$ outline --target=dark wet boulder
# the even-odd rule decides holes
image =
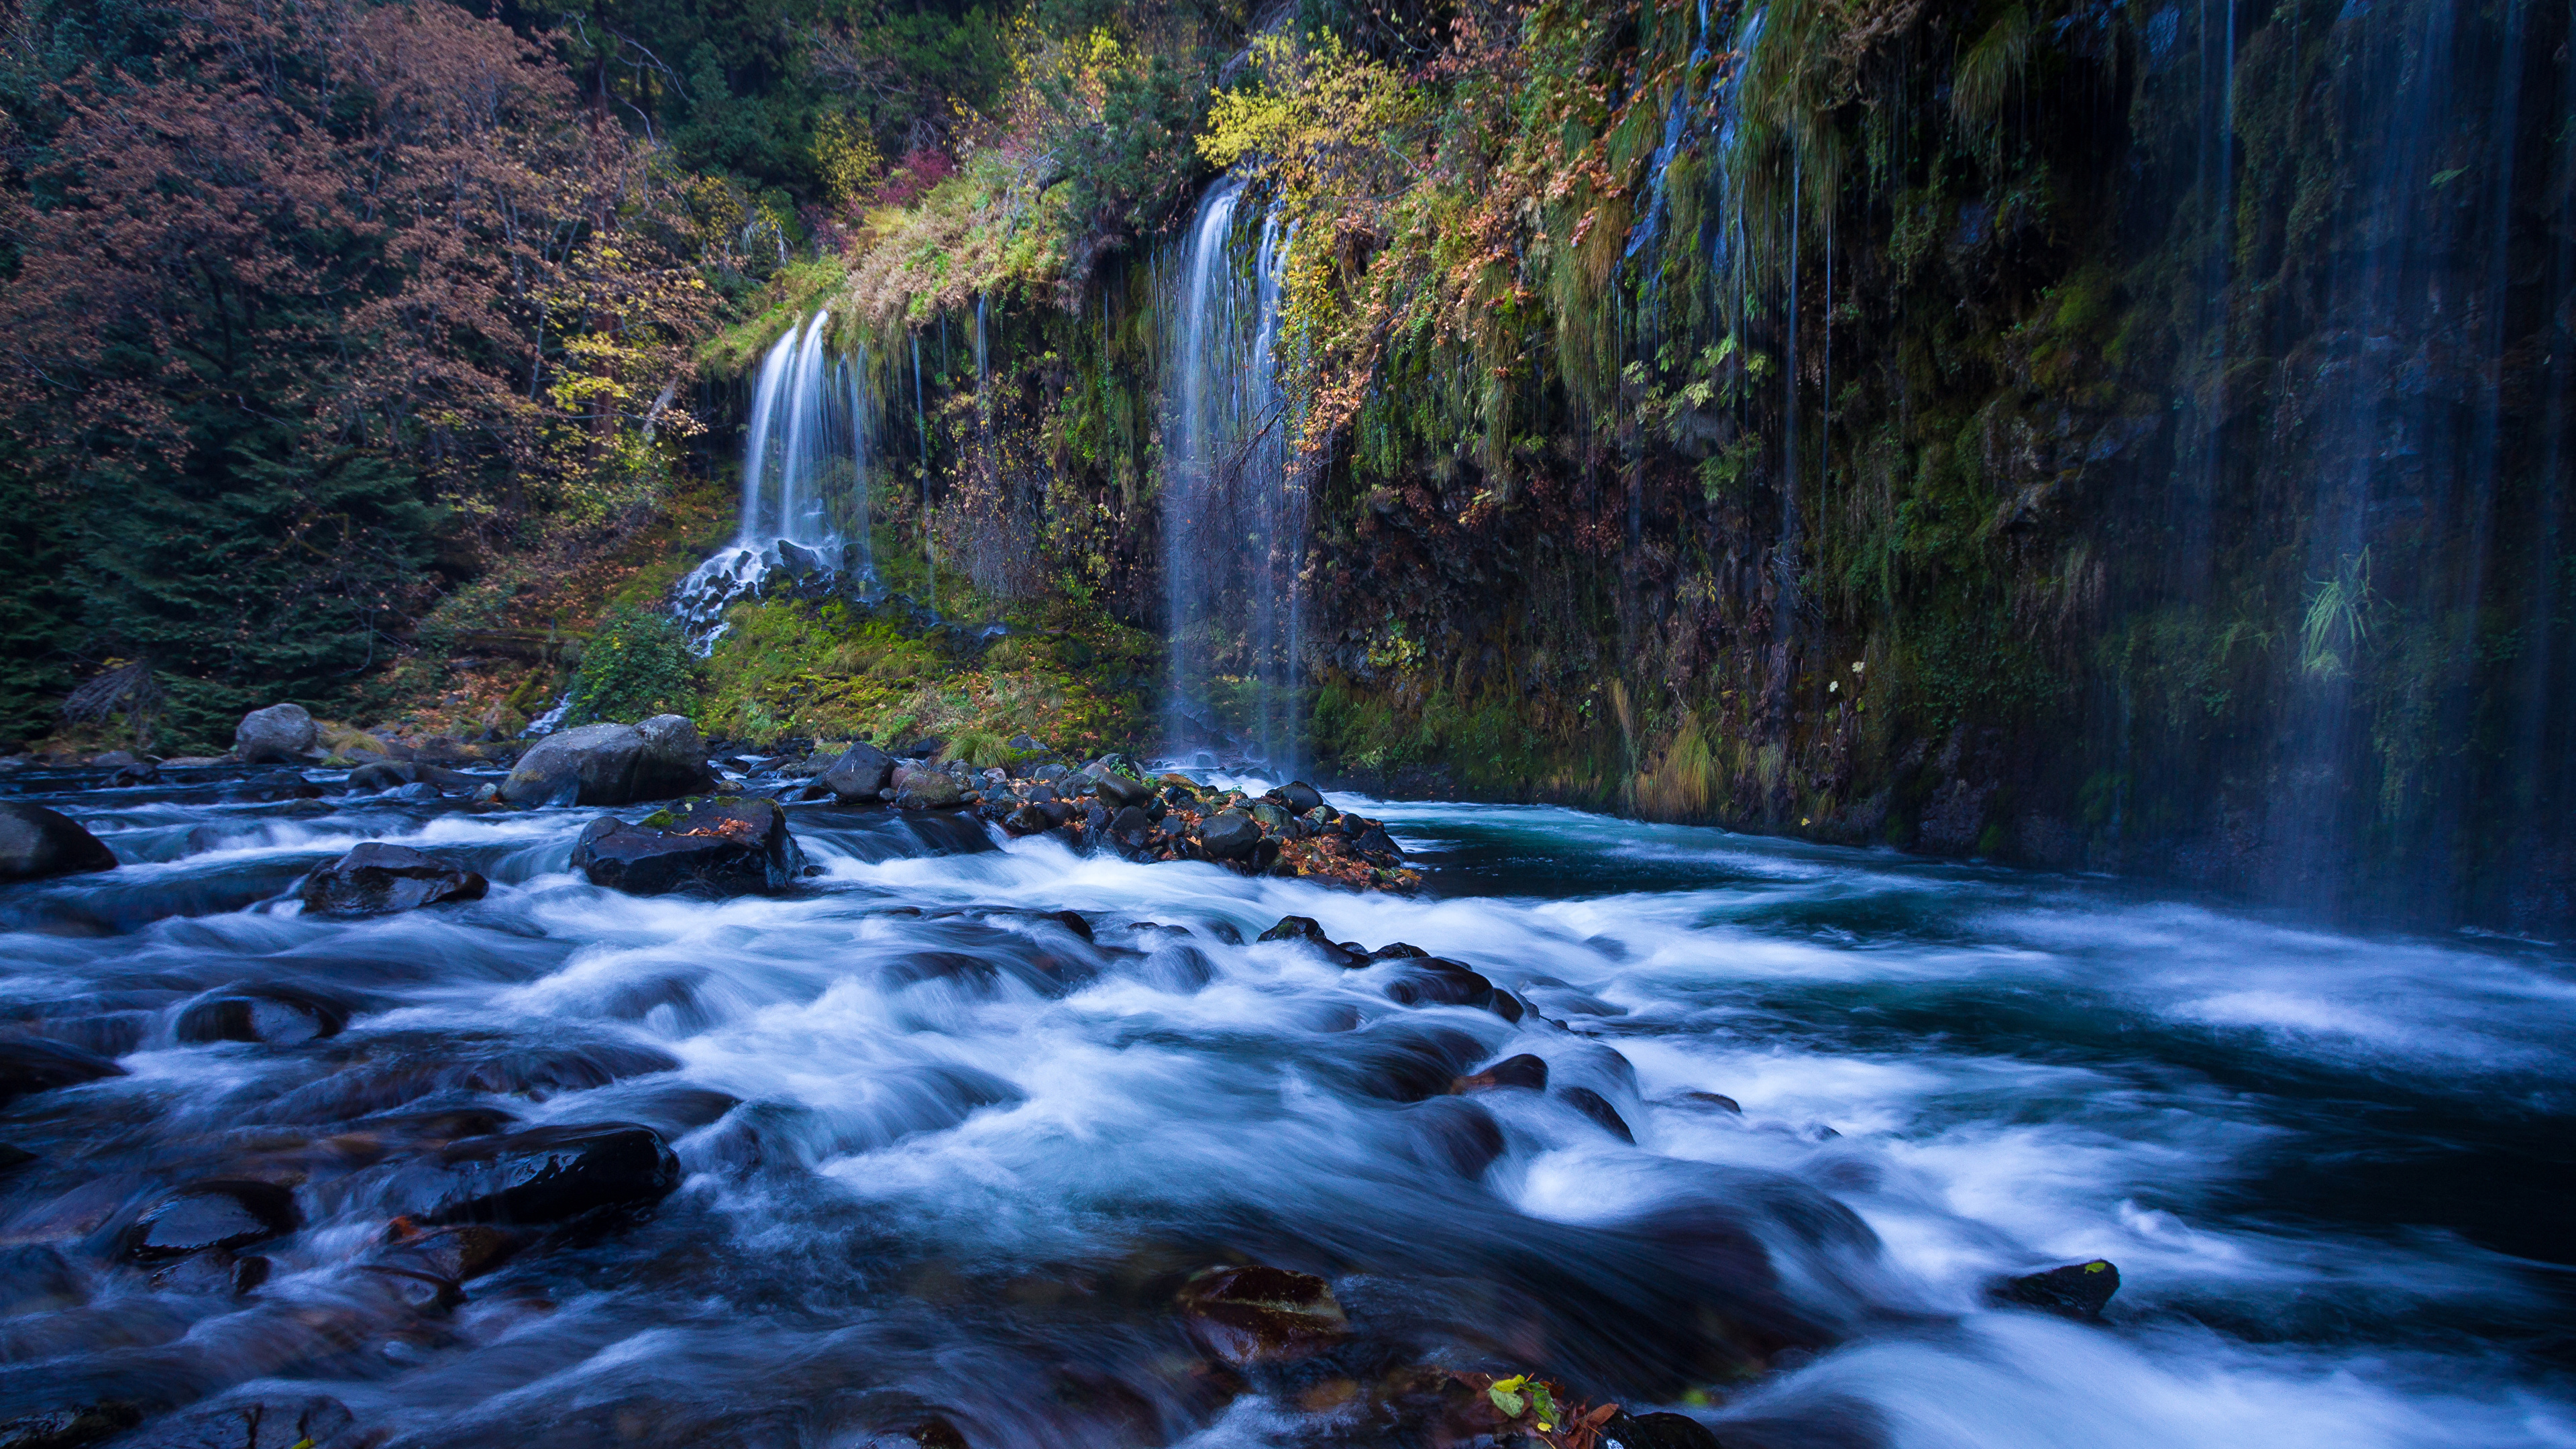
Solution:
[[[425,1223],[545,1224],[565,1221],[599,1209],[648,1206],[670,1194],[682,1180],[678,1161],[660,1134],[636,1123],[604,1123],[539,1129],[450,1143],[437,1158],[447,1179],[436,1203],[417,1217]]]
[[[132,1404],[114,1399],[62,1405],[0,1422],[0,1449],[71,1449],[96,1444],[142,1422],[144,1412]]]
[[[1238,811],[1228,810],[1206,817],[1197,829],[1200,849],[1212,860],[1233,861],[1249,858],[1262,838],[1259,826],[1249,816]]]
[[[174,1029],[178,1040],[191,1045],[227,1041],[287,1045],[336,1035],[345,1027],[349,1012],[343,1005],[307,993],[278,988],[250,988],[227,991],[201,998],[183,1010]]]
[[[160,1291],[206,1297],[242,1297],[265,1285],[275,1266],[269,1258],[260,1255],[238,1256],[225,1249],[218,1248],[186,1255],[155,1270],[150,1277],[154,1287]]]
[[[804,856],[787,827],[785,812],[771,800],[721,798],[691,802],[680,813],[660,812],[637,824],[605,816],[584,829],[576,844],[571,864],[594,884],[632,894],[651,895],[681,891],[717,895],[780,892],[803,872]]]
[[[899,775],[894,803],[900,809],[913,811],[952,808],[964,803],[965,791],[960,783],[944,772],[925,769],[910,769]]]
[[[307,710],[293,703],[283,703],[247,713],[237,725],[232,753],[245,763],[295,763],[314,753],[319,739],[316,724]]]
[[[1368,960],[1417,959],[1431,959],[1431,953],[1421,948],[1400,941],[1387,944],[1369,952]]]
[[[1302,781],[1295,781],[1269,792],[1269,796],[1284,805],[1291,814],[1301,816],[1324,803],[1322,796],[1314,787]]]
[[[109,1449],[328,1449],[348,1436],[355,1419],[339,1400],[321,1395],[302,1396],[283,1394],[194,1408],[158,1418],[117,1441]]]
[[[351,791],[378,792],[397,789],[420,780],[420,766],[412,762],[389,760],[364,764],[351,771],[347,783]]]
[[[157,764],[147,758],[129,761],[115,768],[108,783],[121,787],[130,787],[160,783],[162,777]]]
[[[1677,1413],[1659,1412],[1632,1416],[1623,1412],[1614,1414],[1597,1432],[1602,1449],[1706,1449],[1722,1449],[1722,1444],[1716,1433],[1696,1420]]]
[[[1000,822],[1007,833],[1017,836],[1023,836],[1043,833],[1053,828],[1057,822],[1037,803],[1025,803],[1012,808],[1003,815]]]
[[[118,862],[112,851],[78,823],[57,812],[41,806],[17,802],[0,802],[0,881],[23,880],[116,869]]]
[[[0,1106],[26,1095],[125,1074],[124,1069],[106,1057],[65,1044],[28,1038],[0,1038]]]
[[[168,1260],[211,1250],[234,1250],[295,1232],[301,1221],[291,1190],[275,1184],[250,1180],[208,1180],[177,1189],[150,1205],[128,1231],[126,1245],[129,1256],[142,1261]]]
[[[711,787],[714,778],[707,765],[706,748],[693,723],[681,716],[664,714],[633,725],[600,723],[548,735],[523,756],[500,786],[500,798],[518,806],[617,806],[644,800],[670,798]]]
[[[2099,1259],[2008,1278],[1993,1287],[1992,1296],[1999,1302],[2028,1307],[2082,1321],[2097,1321],[2121,1284],[2118,1270],[2110,1261]]]
[[[1438,958],[1422,958],[1410,962],[1384,986],[1385,995],[1402,1005],[1458,1005],[1482,1007],[1489,1003],[1496,992],[1490,980],[1461,963]]]
[[[390,914],[448,901],[479,900],[489,888],[484,876],[413,848],[382,842],[364,842],[307,877],[298,891],[307,911],[336,917]]]
[[[1335,942],[1313,917],[1290,916],[1283,918],[1259,936],[1260,942],[1296,941],[1305,943],[1321,951],[1330,961],[1347,968],[1365,965],[1368,958],[1344,944]]]
[[[890,781],[896,763],[893,756],[873,744],[861,742],[852,745],[820,773],[820,781],[842,802],[876,802]]]
[[[1472,1075],[1458,1077],[1451,1083],[1450,1092],[1460,1094],[1503,1088],[1519,1088],[1544,1091],[1548,1081],[1548,1068],[1544,1059],[1530,1053],[1521,1053],[1505,1059]]]
[[[1337,1346],[1349,1336],[1349,1323],[1325,1279],[1308,1274],[1260,1265],[1214,1268],[1193,1276],[1179,1293],[1179,1307],[1190,1333],[1213,1356],[1234,1367],[1293,1362]]]
[[[1105,803],[1117,806],[1141,806],[1154,795],[1154,789],[1143,781],[1117,769],[1104,760],[1087,766],[1081,777],[1091,782]]]
[[[1610,1102],[1595,1090],[1579,1086],[1569,1086],[1555,1093],[1556,1097],[1621,1140],[1633,1143],[1635,1139],[1632,1131]]]

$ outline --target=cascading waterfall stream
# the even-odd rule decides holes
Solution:
[[[868,491],[873,450],[865,349],[856,346],[835,355],[830,344],[830,314],[821,311],[784,333],[768,350],[755,376],[743,461],[739,528],[735,540],[692,572],[674,592],[673,607],[703,648],[723,632],[722,612],[740,599],[760,594],[769,575],[782,569],[797,580],[819,574],[873,580]]]
[[[1295,772],[1299,650],[1296,598],[1307,520],[1306,485],[1288,439],[1297,419],[1277,376],[1281,286],[1296,227],[1272,207],[1254,227],[1243,219],[1244,185],[1229,177],[1203,198],[1178,271],[1178,289],[1168,309],[1178,322],[1168,353],[1166,391],[1170,409],[1162,502],[1170,648],[1169,744],[1178,755],[1193,757],[1227,742],[1280,771]]]

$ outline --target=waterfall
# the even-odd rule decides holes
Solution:
[[[787,330],[769,349],[755,375],[741,473],[740,521],[734,541],[688,575],[674,591],[673,608],[704,649],[722,633],[721,613],[735,601],[765,593],[773,572],[801,582],[810,578],[872,580],[874,573],[869,533],[869,470],[873,451],[864,348],[831,351],[829,313],[819,312]]]
[[[1273,206],[1254,225],[1243,218],[1243,183],[1228,177],[1202,199],[1167,302],[1166,384],[1167,416],[1162,504],[1170,650],[1169,740],[1184,757],[1229,737],[1236,747],[1291,774],[1296,762],[1298,652],[1296,596],[1306,528],[1306,489],[1288,439],[1297,420],[1276,376],[1281,283],[1295,229]]]

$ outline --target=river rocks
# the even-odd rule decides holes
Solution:
[[[785,813],[773,800],[723,798],[689,802],[681,813],[659,812],[637,824],[606,816],[586,827],[575,846],[571,864],[595,884],[641,896],[684,891],[720,895],[782,891],[804,868],[804,856],[786,825]]]
[[[1324,1278],[1261,1265],[1215,1268],[1193,1276],[1179,1294],[1180,1309],[1191,1334],[1217,1359],[1236,1367],[1294,1362],[1336,1346],[1349,1336],[1349,1323]]]
[[[124,1069],[106,1057],[65,1044],[26,1038],[0,1038],[0,1107],[22,1096],[124,1074]]]
[[[705,746],[692,722],[681,716],[664,714],[632,726],[605,723],[582,726],[546,737],[522,757],[500,788],[500,798],[517,806],[614,806],[676,796],[710,787],[713,777],[707,767]]]
[[[648,1206],[671,1193],[682,1179],[678,1162],[659,1132],[626,1122],[537,1129],[452,1143],[438,1155],[449,1179],[437,1202],[416,1216],[424,1223],[543,1224],[561,1222],[603,1208]]]
[[[193,1409],[156,1419],[135,1433],[118,1440],[110,1449],[327,1449],[344,1438],[355,1422],[351,1413],[339,1400],[324,1395],[280,1395]]]
[[[305,707],[291,703],[281,703],[247,713],[237,726],[232,753],[245,763],[297,763],[315,752],[318,741],[317,725]]]
[[[350,916],[390,914],[447,901],[470,901],[482,898],[489,887],[483,876],[412,848],[380,842],[365,842],[307,877],[298,891],[307,911],[325,915]]]
[[[202,1044],[225,1041],[289,1045],[335,1035],[345,1027],[348,1011],[337,1003],[302,993],[269,988],[256,988],[203,997],[182,1011],[174,1031],[181,1043]]]
[[[115,869],[118,863],[112,851],[78,823],[46,807],[16,802],[0,802],[0,881],[22,880]]]
[[[852,745],[820,773],[820,782],[843,802],[877,802],[880,792],[889,784],[896,762],[890,754],[870,743],[860,742]]]
[[[192,1184],[166,1195],[144,1211],[127,1234],[127,1255],[142,1261],[166,1260],[211,1250],[234,1250],[295,1232],[301,1221],[291,1190],[270,1183],[245,1180],[212,1180]]]
[[[2080,1321],[2097,1321],[2120,1285],[2119,1272],[2111,1262],[2099,1259],[2005,1279],[1991,1290],[1996,1301],[2033,1308]]]

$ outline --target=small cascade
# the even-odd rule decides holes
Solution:
[[[1254,223],[1244,216],[1245,186],[1231,177],[1212,188],[1200,205],[1167,306],[1175,325],[1167,345],[1166,386],[1168,414],[1162,512],[1170,642],[1169,741],[1184,759],[1227,746],[1284,772],[1295,771],[1298,678],[1297,595],[1307,521],[1306,485],[1289,439],[1298,419],[1276,375],[1281,285],[1295,228],[1272,207]]]
[[[870,405],[863,348],[835,355],[829,344],[829,313],[819,312],[782,335],[769,349],[755,377],[742,469],[741,522],[734,542],[696,568],[674,591],[673,610],[703,650],[723,632],[721,616],[735,601],[768,593],[775,573],[802,585],[813,581],[874,580],[869,531]]]

